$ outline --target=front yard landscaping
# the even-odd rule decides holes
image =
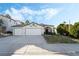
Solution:
[[[74,39],[70,37],[61,35],[44,35],[44,37],[48,44],[49,43],[79,43],[79,40],[78,39]]]

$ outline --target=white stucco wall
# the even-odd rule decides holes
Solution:
[[[13,31],[13,29],[14,28],[10,27],[21,23],[17,22],[17,23],[14,21],[9,19],[9,18],[2,16],[0,16],[0,19],[2,19],[4,24],[2,25],[6,26],[6,31]]]

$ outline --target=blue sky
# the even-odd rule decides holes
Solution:
[[[56,26],[64,21],[67,21],[65,22],[69,23],[69,19],[70,20],[72,24],[79,21],[79,4],[76,3],[76,4],[71,3],[73,4],[69,3],[71,4],[65,3],[0,3],[0,14],[9,14],[13,19],[17,20],[26,21],[24,20],[34,21],[34,22],[47,24],[54,25]]]

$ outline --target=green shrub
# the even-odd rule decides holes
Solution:
[[[59,26],[58,24],[57,31],[58,33],[62,35],[69,35],[68,29],[68,25],[64,24],[60,24]]]
[[[57,32],[62,35],[70,36],[75,38],[79,38],[79,22],[76,22],[74,25],[70,24],[63,24],[63,23],[57,26]],[[69,30],[69,28],[70,28],[70,29]]]

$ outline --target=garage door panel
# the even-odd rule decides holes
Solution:
[[[26,35],[41,35],[41,29],[26,29]]]
[[[30,32],[31,35],[41,35],[41,30],[39,29],[31,29]]]
[[[25,30],[23,29],[15,29],[14,32],[15,35],[25,35]]]

